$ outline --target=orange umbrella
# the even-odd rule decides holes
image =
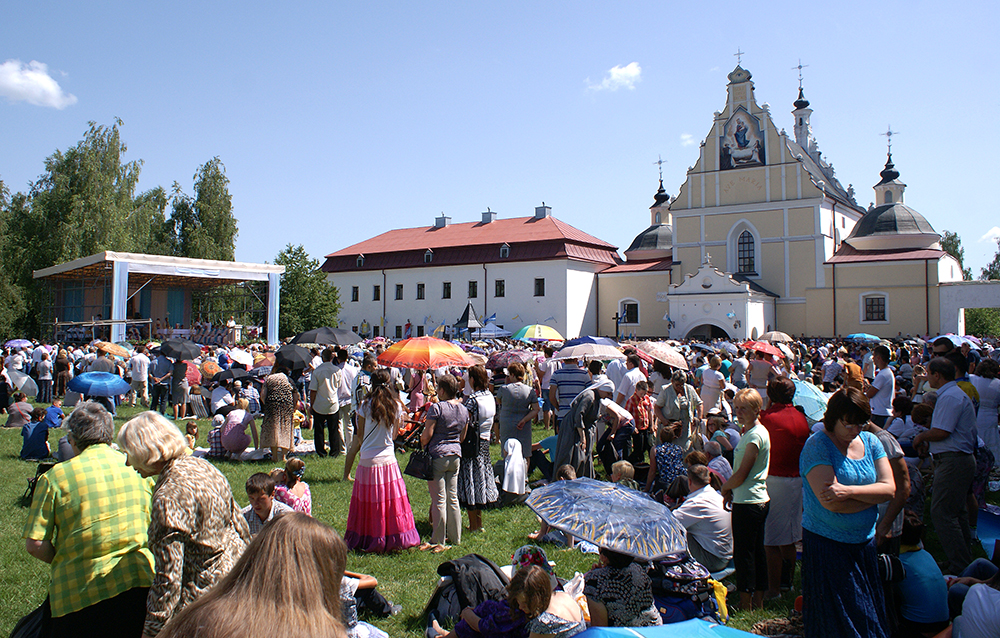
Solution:
[[[212,361],[204,361],[201,366],[200,369],[203,376],[206,381],[210,380],[219,372],[223,369],[216,363]]]
[[[275,355],[271,351],[266,353],[259,353],[254,356],[254,361],[253,368],[258,368],[268,366],[273,366],[275,362]]]
[[[744,349],[760,352],[766,354],[783,358],[785,357],[784,353],[777,347],[765,341],[748,341],[743,344]]]
[[[407,339],[397,342],[377,357],[377,361],[382,365],[401,368],[409,368],[423,370],[434,369],[448,366],[469,367],[475,364],[460,347],[448,341],[428,336]]]

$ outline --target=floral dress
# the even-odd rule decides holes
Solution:
[[[275,487],[274,497],[281,502],[291,507],[294,511],[303,513],[311,516],[311,494],[310,489],[307,483],[302,482],[305,488],[304,494],[300,497],[291,492],[286,485],[280,484]]]
[[[681,447],[673,443],[662,443],[655,448],[655,458],[657,469],[657,480],[662,484],[664,488],[669,486],[678,476],[687,476],[687,471],[683,461],[683,451]]]

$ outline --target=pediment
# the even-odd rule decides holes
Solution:
[[[706,260],[695,273],[686,274],[684,279],[681,283],[672,285],[670,291],[671,295],[716,294],[743,294],[748,295],[752,292],[749,284],[737,281],[729,274],[716,267]]]

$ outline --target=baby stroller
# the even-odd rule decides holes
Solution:
[[[426,413],[427,407],[431,404],[426,404],[416,410],[413,414],[412,418],[406,418],[401,426],[397,435],[394,440],[395,447],[403,452],[406,448],[413,449],[417,449],[421,448],[420,439],[426,417]]]

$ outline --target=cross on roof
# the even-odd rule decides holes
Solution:
[[[892,136],[900,133],[897,131],[892,131],[890,124],[885,133],[882,133],[879,135],[887,137],[887,141],[888,151],[891,155],[891,144]]]
[[[661,183],[662,181],[662,165],[667,162],[663,160],[661,155],[658,155],[658,161],[652,163],[659,166],[659,176]]]
[[[738,65],[741,65],[741,59],[745,52],[742,52],[739,47],[738,48],[737,52],[733,54],[736,57],[738,57]]]
[[[792,67],[792,70],[798,70],[799,89],[802,89],[802,82],[803,81],[802,68],[806,68],[810,65],[803,65],[800,58],[797,67]]]

